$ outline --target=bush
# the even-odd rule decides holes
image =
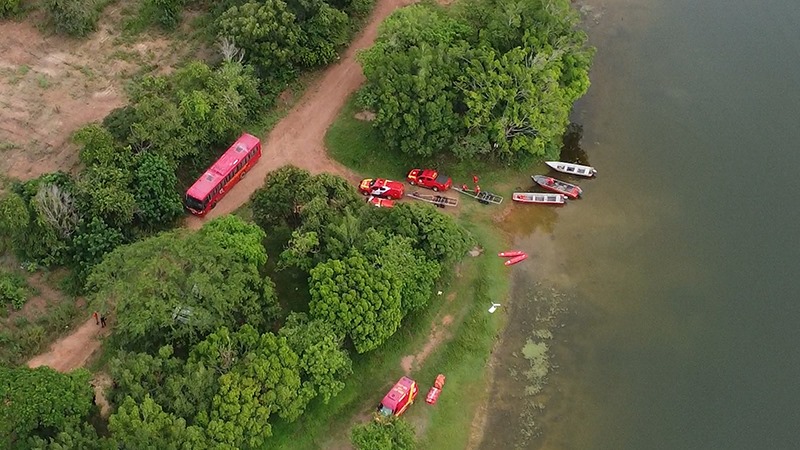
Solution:
[[[85,36],[97,29],[97,24],[99,17],[99,9],[96,0],[45,0],[44,5],[45,9],[49,14],[57,32],[78,37]]]
[[[15,309],[21,309],[27,300],[29,293],[26,282],[21,276],[6,272],[0,272],[0,307],[5,307],[10,304]]]
[[[7,17],[12,15],[18,12],[19,8],[20,0],[0,0],[0,17]]]
[[[181,11],[184,1],[182,0],[144,0],[142,7],[142,15],[147,17],[149,22],[157,22],[164,30],[174,30],[180,22],[181,15]]]

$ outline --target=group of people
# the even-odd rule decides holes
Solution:
[[[102,328],[106,326],[106,319],[105,315],[98,314],[98,312],[94,311],[93,315],[93,319],[94,317],[98,326],[99,324]]]
[[[478,184],[478,177],[477,175],[473,175],[473,181],[475,186],[474,191],[476,195],[480,193],[480,187]],[[466,192],[470,190],[466,184],[462,184],[461,190]]]

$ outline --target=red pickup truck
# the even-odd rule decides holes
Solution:
[[[407,178],[408,182],[412,185],[418,185],[425,188],[431,189],[436,192],[448,190],[452,184],[452,178],[439,174],[436,170],[430,169],[413,169],[408,173]]]

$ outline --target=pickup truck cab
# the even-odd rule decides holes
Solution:
[[[444,175],[438,173],[438,171],[431,169],[413,169],[408,173],[407,178],[408,182],[412,185],[417,185],[426,188],[431,189],[436,192],[448,190],[452,184],[452,179]]]

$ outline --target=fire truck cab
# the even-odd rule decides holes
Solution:
[[[384,416],[400,416],[414,401],[418,392],[418,386],[415,381],[407,377],[403,376],[392,388],[385,396],[377,408],[379,413]]]

